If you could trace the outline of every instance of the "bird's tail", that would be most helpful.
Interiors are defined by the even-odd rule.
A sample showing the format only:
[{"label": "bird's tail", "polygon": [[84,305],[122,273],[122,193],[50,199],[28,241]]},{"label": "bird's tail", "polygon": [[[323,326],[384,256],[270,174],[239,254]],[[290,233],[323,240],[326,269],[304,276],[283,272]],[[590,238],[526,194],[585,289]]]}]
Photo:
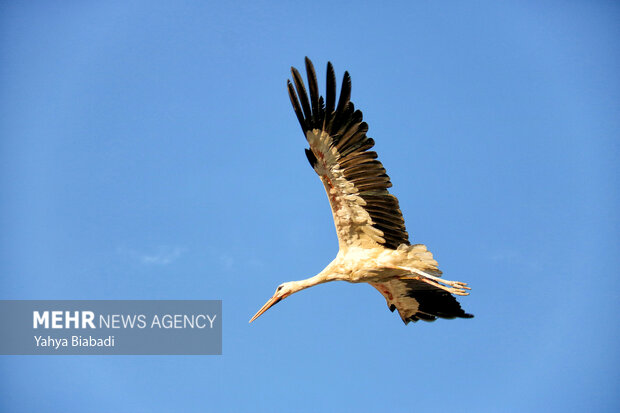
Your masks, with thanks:
[{"label": "bird's tail", "polygon": [[440,277],[442,273],[438,266],[438,262],[433,257],[433,255],[424,244],[406,245],[402,244],[396,250],[400,257],[400,262],[413,264],[418,269],[437,277]]}]

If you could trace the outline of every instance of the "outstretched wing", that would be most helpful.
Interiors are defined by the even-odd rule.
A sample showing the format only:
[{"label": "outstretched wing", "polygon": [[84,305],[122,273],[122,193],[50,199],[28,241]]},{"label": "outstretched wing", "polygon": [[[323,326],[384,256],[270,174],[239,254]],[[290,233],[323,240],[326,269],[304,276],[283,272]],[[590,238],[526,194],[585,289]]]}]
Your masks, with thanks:
[{"label": "outstretched wing", "polygon": [[316,75],[312,62],[306,57],[305,62],[308,79],[309,97],[299,72],[295,68],[291,68],[294,84],[287,82],[289,95],[295,112],[310,147],[306,151],[307,158],[324,185],[330,202],[339,242],[341,248],[356,246],[371,248],[380,245],[394,249],[403,244],[409,245],[408,236],[397,198],[388,192],[391,182],[375,152],[370,150],[374,145],[374,140],[366,136],[368,126],[362,119],[362,112],[354,109],[354,104],[350,101],[351,83],[349,73],[345,72],[339,98],[336,105],[336,79],[332,64],[328,61],[325,99],[319,95]]},{"label": "outstretched wing", "polygon": [[466,313],[461,307],[456,298],[446,291],[432,286],[424,282],[415,280],[405,280],[396,279],[385,282],[379,283],[369,283],[374,287],[385,297],[388,306],[391,311],[398,310],[400,317],[406,325],[411,321],[415,322],[419,320],[430,321],[434,321],[438,318],[450,319],[457,318],[473,318],[473,315]]}]

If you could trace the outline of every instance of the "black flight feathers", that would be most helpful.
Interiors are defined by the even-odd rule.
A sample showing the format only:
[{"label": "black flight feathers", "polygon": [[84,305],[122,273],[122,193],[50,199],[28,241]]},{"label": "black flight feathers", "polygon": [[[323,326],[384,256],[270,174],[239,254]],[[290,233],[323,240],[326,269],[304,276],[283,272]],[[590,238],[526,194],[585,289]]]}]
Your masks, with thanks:
[{"label": "black flight feathers", "polygon": [[[293,80],[287,82],[288,93],[297,118],[305,135],[310,130],[318,129],[327,132],[331,138],[331,146],[338,151],[337,166],[342,171],[346,179],[354,184],[360,196],[367,202],[365,207],[373,222],[372,226],[384,232],[385,246],[394,249],[403,244],[409,245],[408,236],[397,199],[386,190],[392,186],[390,179],[374,151],[369,151],[374,145],[374,140],[366,136],[369,127],[363,120],[362,111],[356,110],[351,100],[351,80],[347,71],[344,75],[339,98],[336,105],[336,77],[331,61],[327,65],[326,88],[325,100],[320,96],[315,70],[311,61],[306,56],[305,63],[308,80],[308,92],[299,71],[293,67],[291,69]],[[311,148],[306,150],[306,156],[314,169],[319,155]]]},{"label": "black flight feathers", "polygon": [[465,312],[461,307],[456,298],[446,291],[432,287],[422,281],[414,280],[401,280],[401,282],[405,282],[407,286],[407,296],[416,300],[418,304],[418,308],[415,314],[414,314],[404,321],[406,325],[409,321],[415,322],[419,320],[428,321],[433,321],[437,318],[451,319],[456,318],[473,318],[474,316]]},{"label": "black flight feathers", "polygon": [[[330,61],[327,65],[326,101],[319,94],[315,69],[311,61],[306,56],[305,63],[308,76],[309,98],[300,73],[296,68],[292,67],[291,70],[295,87],[289,79],[287,85],[290,99],[304,134],[309,130],[316,129],[326,130],[332,136],[336,134],[343,125],[343,121],[347,120],[348,115],[353,112],[354,106],[350,101],[351,81],[347,71],[344,76],[337,109],[335,105],[336,91],[336,79],[334,70]],[[362,114],[358,110],[360,121]]]}]

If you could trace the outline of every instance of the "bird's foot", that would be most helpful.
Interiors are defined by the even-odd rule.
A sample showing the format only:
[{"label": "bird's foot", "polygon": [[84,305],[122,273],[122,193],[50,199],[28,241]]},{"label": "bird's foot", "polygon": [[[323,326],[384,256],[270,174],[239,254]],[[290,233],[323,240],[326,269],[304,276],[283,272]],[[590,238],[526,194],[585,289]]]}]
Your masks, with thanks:
[{"label": "bird's foot", "polygon": [[423,271],[414,268],[402,267],[398,267],[398,268],[412,272],[418,275],[405,276],[400,279],[413,279],[425,282],[429,284],[453,294],[463,296],[470,295],[467,290],[471,290],[466,283],[458,281],[452,281],[443,279],[439,277],[433,276]]}]

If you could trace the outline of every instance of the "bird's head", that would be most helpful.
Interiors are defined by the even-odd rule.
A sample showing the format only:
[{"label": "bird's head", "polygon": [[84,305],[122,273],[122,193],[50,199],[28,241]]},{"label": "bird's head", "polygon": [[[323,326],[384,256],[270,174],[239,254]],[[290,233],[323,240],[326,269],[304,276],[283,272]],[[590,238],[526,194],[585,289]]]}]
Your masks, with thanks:
[{"label": "bird's head", "polygon": [[297,287],[295,282],[287,282],[278,286],[274,294],[260,310],[254,315],[250,321],[250,323],[256,319],[271,307],[285,298],[300,290]]}]

